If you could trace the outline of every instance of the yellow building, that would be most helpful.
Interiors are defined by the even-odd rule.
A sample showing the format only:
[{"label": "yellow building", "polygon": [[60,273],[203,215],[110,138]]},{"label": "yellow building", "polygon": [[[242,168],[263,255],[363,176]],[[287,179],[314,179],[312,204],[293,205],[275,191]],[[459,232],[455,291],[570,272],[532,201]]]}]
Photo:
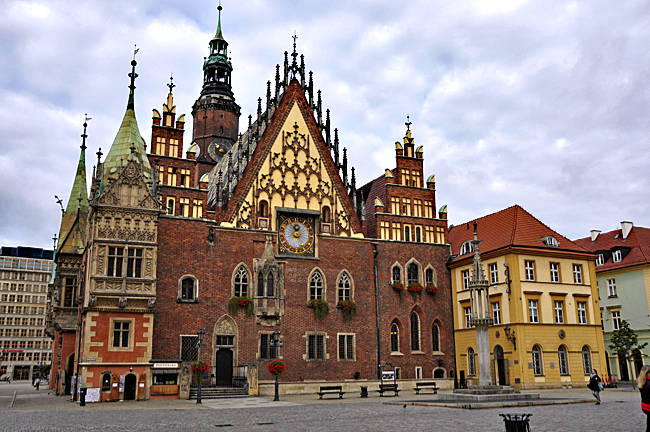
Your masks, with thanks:
[{"label": "yellow building", "polygon": [[489,291],[491,315],[495,323],[489,328],[492,383],[520,388],[546,388],[573,385],[581,387],[589,380],[590,369],[595,368],[601,376],[605,367],[604,346],[593,254],[552,230],[521,207],[516,205],[503,210],[451,228],[448,236],[453,249],[450,265],[454,311],[455,343],[457,368],[460,381],[472,385],[478,383],[478,358],[476,332],[470,325],[471,312],[470,295],[468,288],[471,276],[473,223],[477,222],[481,261],[490,285]]}]

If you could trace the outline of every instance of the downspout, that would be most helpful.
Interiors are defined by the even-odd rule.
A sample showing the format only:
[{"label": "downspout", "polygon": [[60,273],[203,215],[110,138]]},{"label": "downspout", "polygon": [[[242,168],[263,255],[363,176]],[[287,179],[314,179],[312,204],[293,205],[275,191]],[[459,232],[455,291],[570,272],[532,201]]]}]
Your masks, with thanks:
[{"label": "downspout", "polygon": [[377,357],[377,379],[380,379],[381,351],[380,323],[379,306],[378,274],[377,258],[378,252],[377,247],[377,243],[372,243],[373,261],[373,281],[374,285],[375,307],[376,335]]}]

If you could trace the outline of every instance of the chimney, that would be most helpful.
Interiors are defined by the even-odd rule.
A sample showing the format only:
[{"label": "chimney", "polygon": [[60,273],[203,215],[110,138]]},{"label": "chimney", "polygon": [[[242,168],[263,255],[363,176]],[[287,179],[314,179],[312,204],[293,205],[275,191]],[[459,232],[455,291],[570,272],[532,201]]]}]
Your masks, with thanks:
[{"label": "chimney", "polygon": [[596,242],[595,241],[600,233],[601,233],[601,230],[598,230],[594,229],[590,231],[591,235],[591,241],[594,242]]},{"label": "chimney", "polygon": [[633,222],[629,221],[623,221],[619,224],[621,224],[622,235],[624,240],[627,238],[633,227]]}]

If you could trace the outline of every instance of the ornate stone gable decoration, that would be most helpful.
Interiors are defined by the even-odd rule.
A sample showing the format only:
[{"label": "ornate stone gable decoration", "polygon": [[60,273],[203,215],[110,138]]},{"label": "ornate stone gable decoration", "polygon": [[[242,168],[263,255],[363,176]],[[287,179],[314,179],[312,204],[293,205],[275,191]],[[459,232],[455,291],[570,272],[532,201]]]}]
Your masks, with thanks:
[{"label": "ornate stone gable decoration", "polygon": [[256,323],[266,326],[271,326],[278,325],[285,310],[285,301],[284,272],[283,265],[276,260],[273,248],[273,237],[269,235],[266,236],[265,248],[261,258],[255,258],[253,261],[253,296],[254,311],[256,318]]},{"label": "ornate stone gable decoration", "polygon": [[161,210],[161,205],[156,198],[151,193],[149,185],[146,182],[139,164],[131,158],[120,171],[116,180],[112,181],[100,196],[97,202],[105,205],[145,209],[152,210]]}]

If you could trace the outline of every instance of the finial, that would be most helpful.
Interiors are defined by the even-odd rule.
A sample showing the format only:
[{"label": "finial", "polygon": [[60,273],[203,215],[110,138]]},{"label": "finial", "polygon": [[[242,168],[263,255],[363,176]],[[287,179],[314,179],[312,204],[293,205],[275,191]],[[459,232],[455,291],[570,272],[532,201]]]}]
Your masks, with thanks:
[{"label": "finial", "polygon": [[84,113],[85,119],[83,125],[84,130],[82,136],[81,134],[82,140],[81,150],[84,151],[86,150],[87,127],[87,121],[91,120],[93,118],[88,117],[88,113]]},{"label": "finial", "polygon": [[411,130],[410,129],[410,124],[411,126],[412,122],[410,122],[410,117],[411,116],[407,115],[407,122],[405,122],[405,124],[407,127],[407,131]]},{"label": "finial", "polygon": [[65,211],[62,205],[62,199],[61,199],[56,195],[54,195],[54,196],[56,200],[57,204],[59,204],[62,214],[62,216],[65,212]]},{"label": "finial", "polygon": [[97,167],[99,168],[101,157],[103,154],[100,147],[96,153],[97,157]]},{"label": "finial", "polygon": [[298,37],[296,32],[294,29],[294,35],[292,36],[293,40],[293,54],[291,55],[296,54],[297,56],[296,49],[296,41]]},{"label": "finial", "polygon": [[135,71],[135,67],[137,64],[135,57],[139,50],[135,44],[134,46],[135,48],[133,54],[133,60],[131,61],[132,71],[128,75],[131,79],[129,87],[130,91],[129,95],[129,99],[127,109],[131,108],[132,110],[134,107],[134,91],[136,87],[135,84],[135,79],[139,76]]},{"label": "finial", "polygon": [[174,73],[170,74],[170,83],[166,85],[169,87],[169,93],[172,93],[173,89],[176,85],[173,82],[173,74]]},{"label": "finial", "polygon": [[58,241],[57,234],[55,233],[52,239],[53,241],[53,248],[54,250],[56,249],[57,239]]},{"label": "finial", "polygon": [[222,37],[221,24],[221,13],[222,9],[223,9],[221,5],[221,1],[219,0],[217,9],[218,11],[218,25],[215,37]]},{"label": "finial", "polygon": [[473,232],[474,240],[476,240],[478,239],[477,234],[477,223],[475,220],[473,223]]}]

